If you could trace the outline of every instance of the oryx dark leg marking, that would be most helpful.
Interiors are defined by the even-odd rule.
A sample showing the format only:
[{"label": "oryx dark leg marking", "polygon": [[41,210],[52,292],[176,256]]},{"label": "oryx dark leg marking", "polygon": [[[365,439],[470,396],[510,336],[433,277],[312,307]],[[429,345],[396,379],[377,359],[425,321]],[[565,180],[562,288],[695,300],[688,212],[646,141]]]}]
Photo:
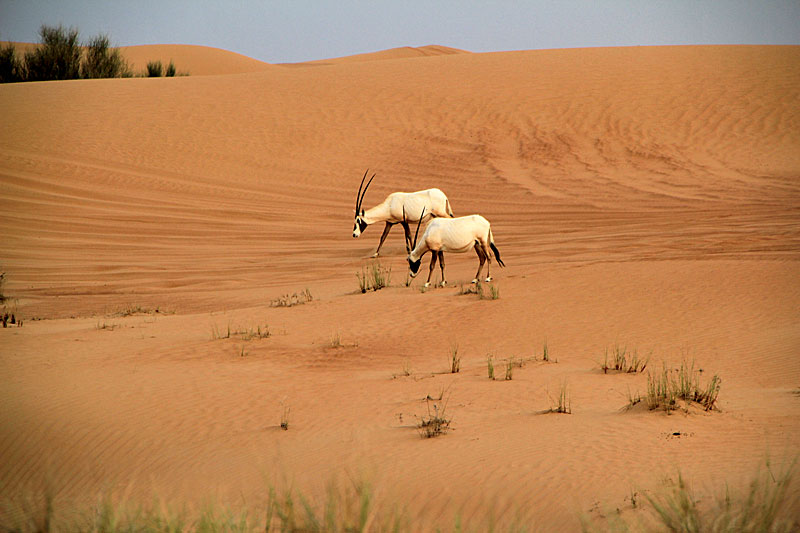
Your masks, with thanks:
[{"label": "oryx dark leg marking", "polygon": [[445,286],[446,282],[445,277],[445,265],[443,251],[439,251],[438,253],[440,269],[441,271],[441,286]]},{"label": "oryx dark leg marking", "polygon": [[379,244],[374,256],[378,255],[381,248],[390,231],[393,225],[394,224],[387,221],[385,227],[381,236]]},{"label": "oryx dark leg marking", "polygon": [[441,252],[433,251],[432,250],[432,255],[430,264],[429,273],[426,283],[426,285],[430,283],[431,277],[436,265],[437,260]]}]

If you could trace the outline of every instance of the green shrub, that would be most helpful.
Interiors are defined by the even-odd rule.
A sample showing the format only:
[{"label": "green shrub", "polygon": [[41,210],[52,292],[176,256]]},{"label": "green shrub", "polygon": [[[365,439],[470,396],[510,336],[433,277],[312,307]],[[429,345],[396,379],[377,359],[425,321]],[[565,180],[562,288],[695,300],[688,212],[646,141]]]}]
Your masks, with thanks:
[{"label": "green shrub", "polygon": [[109,39],[106,35],[99,35],[89,40],[86,45],[85,56],[81,69],[81,77],[89,79],[98,78],[103,78],[126,77],[130,76],[130,69],[118,50],[110,48]]},{"label": "green shrub", "polygon": [[24,77],[24,66],[21,61],[17,58],[15,46],[9,43],[7,46],[0,46],[0,83],[7,83],[23,81]]},{"label": "green shrub", "polygon": [[74,28],[66,29],[61,26],[53,27],[41,25],[40,32],[41,45],[25,54],[25,81],[63,80],[74,79],[80,77],[81,57],[82,51],[78,39],[78,30]]}]

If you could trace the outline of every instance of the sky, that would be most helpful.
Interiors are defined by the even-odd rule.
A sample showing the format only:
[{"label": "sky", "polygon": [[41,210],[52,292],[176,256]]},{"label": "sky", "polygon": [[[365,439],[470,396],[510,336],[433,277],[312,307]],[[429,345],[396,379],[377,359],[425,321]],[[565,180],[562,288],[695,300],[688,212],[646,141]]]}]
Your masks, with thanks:
[{"label": "sky", "polygon": [[580,47],[700,44],[800,44],[800,0],[371,0],[0,0],[0,41],[37,42],[41,24],[78,28],[83,41],[102,33],[108,35],[113,46],[126,46],[144,44],[194,44],[229,50],[270,63],[296,62],[345,56],[404,46],[442,45],[477,52]]}]

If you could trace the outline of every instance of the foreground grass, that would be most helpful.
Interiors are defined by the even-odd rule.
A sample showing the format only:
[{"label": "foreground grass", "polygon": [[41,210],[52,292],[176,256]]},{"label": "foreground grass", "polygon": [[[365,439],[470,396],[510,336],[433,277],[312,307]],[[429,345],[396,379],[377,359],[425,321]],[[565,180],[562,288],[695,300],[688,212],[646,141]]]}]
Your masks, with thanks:
[{"label": "foreground grass", "polygon": [[635,521],[617,516],[599,529],[583,519],[583,531],[618,531],[623,532],[646,531],[661,531],[679,533],[721,533],[725,532],[752,533],[766,532],[777,533],[800,531],[800,516],[797,512],[799,503],[796,490],[793,495],[791,489],[796,460],[780,471],[775,471],[768,458],[765,467],[760,468],[748,484],[746,490],[736,490],[728,486],[715,497],[700,494],[693,490],[688,480],[679,472],[677,480],[663,490],[652,495],[646,494],[645,515]]},{"label": "foreground grass", "polygon": [[[6,502],[0,505],[0,531],[25,532],[77,531],[95,533],[137,532],[152,533],[277,531],[282,532],[399,532],[436,530],[408,510],[408,506],[388,503],[377,498],[373,487],[367,482],[349,481],[343,485],[336,482],[328,483],[323,496],[315,500],[291,488],[283,490],[268,489],[265,503],[254,511],[235,510],[228,507],[208,505],[192,510],[170,506],[160,502],[147,506],[135,506],[106,497],[90,508],[78,511],[58,506],[49,494],[13,508]],[[716,496],[694,492],[689,481],[681,474],[663,489],[645,493],[634,513],[616,511],[607,518],[582,517],[583,531],[655,531],[690,533],[711,532],[782,532],[800,531],[797,491],[793,483],[796,461],[778,470],[768,460],[744,488],[726,487]],[[539,531],[535,524],[519,517],[505,527],[489,516],[489,523],[464,524],[456,514],[451,525],[438,526],[440,531]]]}]

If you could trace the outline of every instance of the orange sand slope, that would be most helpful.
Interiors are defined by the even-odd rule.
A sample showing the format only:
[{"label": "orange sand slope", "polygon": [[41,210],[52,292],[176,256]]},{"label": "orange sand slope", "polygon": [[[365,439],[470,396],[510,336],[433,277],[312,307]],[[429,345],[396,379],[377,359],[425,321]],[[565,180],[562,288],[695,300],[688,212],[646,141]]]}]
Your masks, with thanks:
[{"label": "orange sand slope", "polygon": [[[700,492],[742,485],[768,452],[777,466],[800,452],[800,47],[723,46],[620,48],[422,55],[386,51],[387,60],[330,60],[323,68],[266,68],[229,75],[0,85],[0,245],[8,306],[26,320],[22,328],[0,329],[0,501],[11,503],[49,487],[64,506],[87,504],[103,492],[149,504],[154,496],[199,506],[210,497],[235,506],[260,506],[270,483],[290,484],[314,498],[331,479],[368,479],[379,501],[408,508],[413,529],[452,528],[456,517],[480,530],[492,516],[504,526],[516,517],[543,530],[579,530],[581,513],[602,527],[604,510],[620,508],[624,519],[638,519],[628,500],[633,490],[655,493],[680,468]],[[377,174],[364,203],[373,206],[393,191],[440,187],[458,215],[480,213],[489,219],[506,268],[491,264],[498,300],[458,294],[478,266],[475,254],[447,254],[448,287],[420,291],[424,278],[405,287],[405,249],[399,228],[390,233],[379,263],[392,271],[389,289],[360,295],[357,278],[377,245],[381,224],[351,238],[355,191],[366,167]],[[644,374],[605,375],[598,369],[605,350],[617,344],[650,356],[650,371],[694,358],[704,382],[716,373],[723,379],[718,411],[672,414],[622,409],[629,395],[647,388]],[[430,397],[445,393],[454,428],[447,436],[422,441],[414,428]],[[500,378],[508,358],[525,361],[509,381],[487,379],[487,355],[492,354]],[[308,288],[315,301],[289,308],[269,305],[279,296]],[[571,396],[572,415],[544,414],[565,384]],[[452,346],[462,355],[462,372],[445,374]],[[285,405],[291,408],[290,430],[277,428]],[[215,53],[200,50],[197,64],[215,64]],[[540,361],[544,343],[557,363]],[[272,337],[253,338],[259,326]]]},{"label": "orange sand slope", "polygon": [[120,51],[136,73],[145,70],[149,61],[161,61],[165,67],[172,61],[175,65],[178,72],[191,75],[232,74],[263,71],[272,68],[270,64],[232,52],[204,46],[186,45],[141,45],[137,46],[120,47]]}]

